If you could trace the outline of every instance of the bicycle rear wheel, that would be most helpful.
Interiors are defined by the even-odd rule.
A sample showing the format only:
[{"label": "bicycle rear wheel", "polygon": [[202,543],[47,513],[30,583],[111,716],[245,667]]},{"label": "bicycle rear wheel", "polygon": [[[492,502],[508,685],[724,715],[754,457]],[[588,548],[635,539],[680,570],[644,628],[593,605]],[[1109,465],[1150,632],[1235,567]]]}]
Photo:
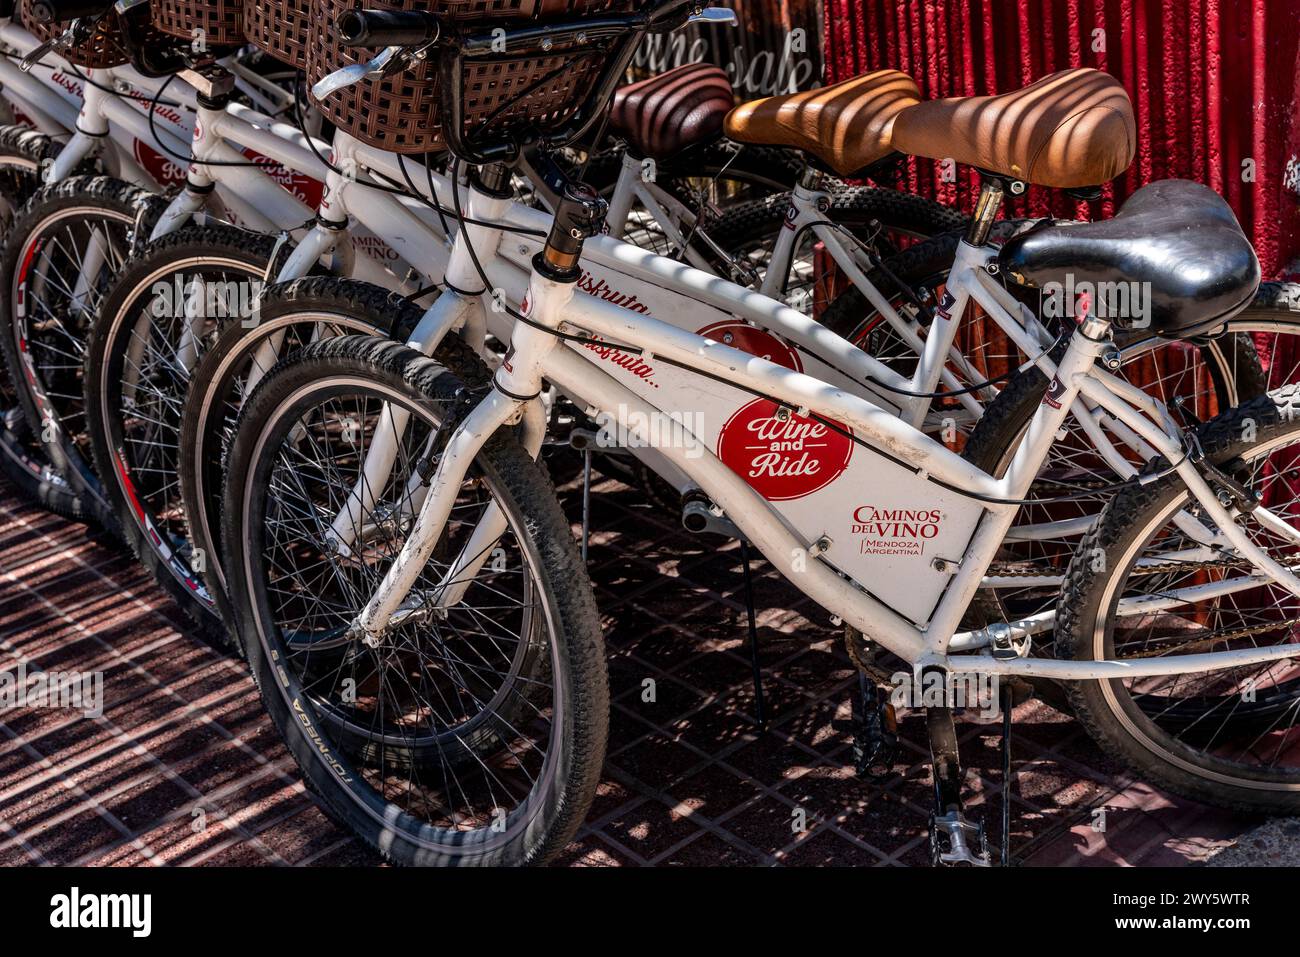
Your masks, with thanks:
[{"label": "bicycle rear wheel", "polygon": [[[887,259],[920,240],[962,229],[968,218],[961,212],[925,197],[886,188],[840,186],[829,190],[830,204],[823,214],[859,240],[877,249]],[[787,192],[739,203],[724,210],[715,222],[705,225],[708,236],[726,253],[753,269],[761,280],[768,268],[777,236],[786,227],[791,195]],[[797,238],[788,276],[784,277],[777,297],[843,335],[842,322],[830,313],[835,299],[849,293],[839,291],[835,264],[818,249],[819,245],[811,233]],[[893,288],[885,286],[885,296],[891,296]]]},{"label": "bicycle rear wheel", "polygon": [[[608,720],[608,685],[597,609],[566,520],[544,473],[507,432],[497,432],[477,457],[445,529],[405,606],[410,613],[371,644],[352,637],[348,628],[401,547],[429,464],[464,408],[462,383],[446,369],[400,344],[368,337],[345,336],[312,345],[273,372],[244,404],[230,454],[223,524],[228,579],[236,623],[266,707],[310,785],[331,813],[394,863],[449,866],[544,863],[565,846],[589,810],[603,760]],[[461,601],[435,609],[428,604],[479,520],[492,504],[505,516],[506,529]],[[356,522],[344,523],[351,544],[342,550],[329,537],[370,454],[385,437],[394,444],[394,466]],[[410,415],[401,432],[380,432],[385,407]]]},{"label": "bicycle rear wheel", "polygon": [[[1151,337],[1131,339],[1123,348],[1123,374],[1165,403],[1190,426],[1266,393],[1268,379],[1259,359],[1261,346],[1266,348],[1271,375],[1283,382],[1300,381],[1300,286],[1265,283],[1250,306],[1227,324],[1223,335],[1201,343],[1169,342]],[[1108,500],[1103,490],[1119,479],[1071,417],[1027,496],[1032,499],[1082,494],[1076,501],[1023,506],[989,574],[997,584],[981,590],[972,607],[972,618],[980,623],[1023,620],[1050,610],[1055,605],[1067,564],[1071,561],[1079,538]],[[1010,464],[1048,384],[1045,376],[1035,368],[1017,375],[990,405],[965,444],[963,455],[990,474],[1002,475]],[[1034,682],[1042,698],[1061,710],[1067,707],[1059,686],[1047,679]],[[1052,644],[1048,628],[1034,644],[1039,652],[1051,655]]]},{"label": "bicycle rear wheel", "polygon": [[[1202,540],[1217,532],[1214,524],[1177,476],[1126,489],[1109,502],[1071,560],[1057,610],[1056,656],[1080,661],[1174,659],[1189,654],[1295,645],[1295,658],[1184,675],[1067,682],[1067,695],[1075,713],[1101,747],[1159,785],[1192,799],[1243,812],[1295,813],[1300,807],[1300,599],[1224,549],[1206,548]],[[1262,506],[1292,525],[1300,523],[1300,492],[1292,479],[1300,454],[1300,386],[1289,385],[1229,411],[1199,429],[1206,457],[1259,497]],[[1254,511],[1234,509],[1237,526],[1275,561],[1296,569],[1300,545],[1258,520]],[[1192,536],[1187,529],[1189,520],[1204,535]],[[1169,466],[1163,458],[1150,464],[1151,470]]]}]

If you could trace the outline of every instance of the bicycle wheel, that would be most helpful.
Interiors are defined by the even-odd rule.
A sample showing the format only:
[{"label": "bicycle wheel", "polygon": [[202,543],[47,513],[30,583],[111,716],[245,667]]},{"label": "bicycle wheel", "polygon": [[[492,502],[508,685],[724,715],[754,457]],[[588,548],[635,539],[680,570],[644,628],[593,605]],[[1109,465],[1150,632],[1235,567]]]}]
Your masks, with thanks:
[{"label": "bicycle wheel", "polygon": [[0,347],[24,417],[53,468],[76,499],[67,503],[67,512],[91,517],[113,529],[115,516],[103,498],[92,464],[83,403],[83,362],[86,339],[108,285],[128,256],[138,228],[147,231],[166,204],[159,197],[124,182],[105,177],[78,177],[40,189],[18,215],[0,253],[0,275],[7,277],[0,305]]},{"label": "bicycle wheel", "polygon": [[187,226],[163,238],[123,266],[105,298],[86,345],[84,387],[88,437],[96,469],[121,534],[159,586],[190,614],[205,639],[218,645],[226,643],[226,632],[202,575],[208,553],[194,551],[187,533],[179,482],[180,418],[191,373],[221,327],[257,321],[262,280],[275,245],[274,238],[226,226]]},{"label": "bicycle wheel", "polygon": [[[313,277],[270,287],[262,301],[257,324],[249,329],[238,323],[227,325],[195,369],[181,410],[178,471],[183,508],[191,549],[206,556],[203,574],[206,589],[225,619],[231,618],[220,559],[219,533],[226,460],[239,408],[256,383],[270,371],[270,363],[313,341],[345,334],[387,335],[400,341],[405,338],[423,316],[423,310],[395,293],[361,282],[330,277]],[[436,358],[465,382],[485,383],[489,373],[478,357],[458,338],[450,335],[438,349]]]},{"label": "bicycle wheel", "polygon": [[[1255,340],[1266,337],[1272,374],[1281,382],[1300,381],[1300,288],[1292,284],[1266,283],[1250,306],[1226,324],[1224,335],[1201,343],[1171,342],[1153,337],[1133,338],[1122,347],[1123,375],[1169,406],[1187,427],[1265,393],[1268,385]],[[1115,484],[1117,476],[1072,417],[1054,445],[1027,498],[1044,498],[1083,494],[1079,500],[1021,507],[1010,534],[989,574],[1001,580],[999,587],[982,590],[978,600],[985,621],[1018,621],[1053,607],[1062,576],[1081,534],[1106,502],[1106,494],[1087,495],[1088,490]],[[990,405],[968,440],[963,455],[986,471],[999,476],[1007,469],[1048,385],[1045,375],[1031,368],[1015,377]],[[1136,465],[1141,462],[1111,434],[1111,439]]]},{"label": "bicycle wheel", "polygon": [[[1131,486],[1109,502],[1071,560],[1057,610],[1056,657],[1082,661],[1176,659],[1180,655],[1296,644],[1300,599],[1238,558],[1232,548],[1211,543],[1218,529],[1176,475],[1141,486]],[[1184,675],[1067,682],[1067,695],[1076,715],[1101,748],[1158,785],[1195,800],[1243,812],[1295,813],[1300,803],[1300,653],[1293,658]],[[1300,518],[1300,503],[1293,477],[1300,458],[1300,386],[1289,385],[1224,413],[1198,430],[1207,458],[1232,476],[1276,516],[1295,526]],[[1300,544],[1262,523],[1253,510],[1233,508],[1235,525],[1275,561],[1295,569]],[[1162,458],[1149,467],[1167,468]]]},{"label": "bicycle wheel", "polygon": [[[10,380],[7,362],[0,362],[0,469],[27,498],[52,511],[78,521],[86,520],[80,498],[65,478],[54,468],[26,417],[16,389]],[[46,163],[58,156],[62,146],[46,135],[24,126],[8,125],[0,128],[0,235],[10,236],[13,219],[41,185],[41,175]]]},{"label": "bicycle wheel", "polygon": [[[370,644],[350,638],[349,626],[395,557],[425,485],[421,475],[465,407],[463,384],[443,366],[397,343],[369,337],[347,336],[313,344],[271,373],[243,406],[230,455],[222,527],[234,617],[266,707],[309,784],[330,812],[388,859],[406,865],[542,864],[566,845],[590,807],[603,759],[608,723],[608,685],[597,609],[567,523],[542,468],[504,431],[493,436],[473,463],[447,527],[407,601],[411,613]],[[490,504],[499,508],[507,527],[461,601],[434,611],[411,597],[428,601]],[[395,454],[386,481],[365,486],[373,498],[344,525],[349,545],[340,549],[338,525],[369,454],[386,438]],[[404,428],[380,433],[385,406],[409,417]]]},{"label": "bicycle wheel", "polygon": [[[891,257],[919,240],[963,229],[968,219],[963,213],[922,196],[885,188],[839,186],[829,189],[830,205],[824,214],[827,219],[847,229],[854,237],[876,248],[883,257]],[[708,237],[730,256],[747,266],[762,280],[770,264],[775,241],[786,224],[790,206],[790,194],[786,192],[733,205],[705,227]],[[777,298],[827,324],[832,302],[838,295],[835,264],[817,250],[820,245],[810,233],[797,238],[789,273]]]}]

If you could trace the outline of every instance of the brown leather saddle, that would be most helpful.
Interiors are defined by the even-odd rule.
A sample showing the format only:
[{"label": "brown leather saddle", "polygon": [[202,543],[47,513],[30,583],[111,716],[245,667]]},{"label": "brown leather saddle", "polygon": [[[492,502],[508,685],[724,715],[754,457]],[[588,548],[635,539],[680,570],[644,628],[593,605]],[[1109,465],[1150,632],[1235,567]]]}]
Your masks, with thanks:
[{"label": "brown leather saddle", "polygon": [[1091,187],[1105,183],[1125,170],[1133,158],[1136,143],[1135,124],[1131,102],[1121,83],[1107,73],[1086,67],[1056,72],[1016,91],[998,95],[934,100],[918,104],[898,115],[892,127],[892,145],[902,152],[937,159],[948,159],[1038,185],[1063,188]]},{"label": "brown leather saddle", "polygon": [[790,146],[805,152],[842,177],[852,175],[895,151],[941,160],[946,159],[1035,184],[1066,188],[1097,186],[1119,175],[1132,161],[1136,140],[1133,107],[1121,83],[1110,75],[1094,69],[1080,68],[1058,72],[1016,91],[998,95],[921,101],[917,84],[898,70],[880,70],[820,89],[757,100],[738,107],[727,116],[723,131],[732,139],[743,143]]},{"label": "brown leather saddle", "polygon": [[912,79],[898,70],[880,70],[819,89],[759,99],[734,108],[726,118],[724,130],[729,138],[742,143],[794,147],[813,157],[839,175],[847,177],[893,152],[890,139],[893,123],[902,112],[920,103],[920,92]]},{"label": "brown leather saddle", "polygon": [[615,93],[609,121],[611,129],[625,141],[634,155],[660,161],[669,159],[698,144],[710,142],[719,137],[725,117],[735,104],[732,88],[725,71],[715,66],[700,63],[685,65],[656,76],[621,87]]}]

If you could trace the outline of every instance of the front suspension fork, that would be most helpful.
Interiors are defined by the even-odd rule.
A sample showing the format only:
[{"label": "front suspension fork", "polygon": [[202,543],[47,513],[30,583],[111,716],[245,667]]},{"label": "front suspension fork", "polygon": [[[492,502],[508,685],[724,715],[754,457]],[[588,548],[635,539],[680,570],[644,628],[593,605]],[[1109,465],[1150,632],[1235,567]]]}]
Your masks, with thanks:
[{"label": "front suspension fork", "polygon": [[[375,645],[407,597],[441,537],[468,472],[483,446],[500,427],[537,415],[525,411],[539,404],[545,359],[561,343],[555,333],[575,292],[583,241],[601,228],[606,203],[583,185],[570,185],[562,198],[547,243],[534,259],[527,304],[511,335],[510,349],[494,375],[492,389],[455,428],[437,464],[407,539],[377,589],[353,622],[353,634]],[[444,608],[450,599],[459,599],[505,529],[505,517],[494,504],[488,508],[440,586],[438,604]]]}]

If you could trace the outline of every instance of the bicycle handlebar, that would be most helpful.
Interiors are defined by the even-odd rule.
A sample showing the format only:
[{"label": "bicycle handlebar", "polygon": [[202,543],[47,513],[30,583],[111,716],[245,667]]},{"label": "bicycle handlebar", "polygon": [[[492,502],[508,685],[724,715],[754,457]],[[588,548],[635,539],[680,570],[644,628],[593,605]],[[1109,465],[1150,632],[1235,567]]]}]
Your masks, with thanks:
[{"label": "bicycle handlebar", "polygon": [[581,103],[560,128],[537,135],[537,140],[550,148],[567,143],[583,135],[608,104],[643,35],[668,32],[686,24],[693,14],[702,14],[706,0],[650,0],[635,12],[570,18],[542,23],[512,23],[489,31],[487,23],[459,24],[445,28],[436,16],[422,11],[351,10],[340,15],[334,24],[344,47],[385,47],[373,61],[345,66],[324,77],[312,89],[317,99],[366,79],[390,75],[423,58],[422,51],[435,44],[440,48],[434,57],[443,94],[443,130],[450,152],[476,165],[514,160],[524,141],[514,132],[468,140],[461,129],[465,112],[462,70],[467,63],[499,54],[502,44],[516,56],[528,55],[600,52],[606,61],[597,80],[591,85]]},{"label": "bicycle handlebar", "polygon": [[34,0],[31,7],[31,12],[35,21],[42,24],[61,23],[84,17],[93,17],[98,18],[111,10],[111,4],[102,0]]},{"label": "bicycle handlebar", "polygon": [[424,11],[412,11],[402,12],[352,9],[340,14],[335,22],[342,47],[357,47],[419,46],[432,42],[438,38],[441,31],[440,23],[436,17]]}]

